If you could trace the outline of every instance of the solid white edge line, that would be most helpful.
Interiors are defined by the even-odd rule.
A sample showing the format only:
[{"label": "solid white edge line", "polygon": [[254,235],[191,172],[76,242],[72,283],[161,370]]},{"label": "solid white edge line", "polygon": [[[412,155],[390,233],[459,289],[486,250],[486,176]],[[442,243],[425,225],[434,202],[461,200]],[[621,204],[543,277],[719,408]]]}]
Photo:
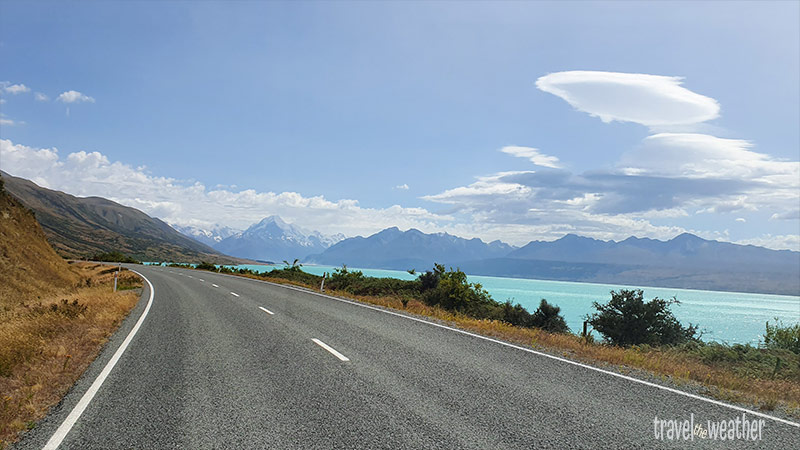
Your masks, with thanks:
[{"label": "solid white edge line", "polygon": [[312,341],[335,356],[342,361],[349,361],[349,358],[348,358],[337,351],[323,342],[318,339],[312,337]]},{"label": "solid white edge line", "polygon": [[271,315],[274,315],[274,313],[267,309],[263,307],[260,307],[258,308],[265,312]]},{"label": "solid white edge line", "polygon": [[143,275],[135,270],[129,269],[143,278],[148,284],[150,291],[148,303],[139,319],[123,342],[101,372],[64,421],[55,432],[43,448],[43,450],[52,450],[58,448],[66,436],[85,410],[116,364],[138,331],[148,314],[153,302],[154,294],[154,289],[151,282]]},{"label": "solid white edge line", "polygon": [[238,297],[239,297],[239,294],[233,293],[235,292],[230,292],[230,294],[235,296]]},{"label": "solid white edge line", "polygon": [[800,423],[762,413],[757,411],[701,396],[636,378],[545,353],[488,337],[418,318],[360,303],[319,293],[314,291],[262,280],[258,280],[226,274],[219,274],[239,279],[253,281],[309,294],[385,313],[406,319],[449,330],[509,347],[555,360],[630,381],[670,392],[676,394],[735,410],[748,413],[757,416],[800,428]]}]

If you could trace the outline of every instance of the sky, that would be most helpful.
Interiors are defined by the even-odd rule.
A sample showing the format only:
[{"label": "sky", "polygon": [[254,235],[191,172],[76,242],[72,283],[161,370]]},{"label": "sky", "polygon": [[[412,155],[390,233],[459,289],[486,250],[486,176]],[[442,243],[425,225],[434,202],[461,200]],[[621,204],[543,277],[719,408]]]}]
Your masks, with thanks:
[{"label": "sky", "polygon": [[553,240],[571,233],[607,240],[637,236],[666,240],[686,231],[711,239],[800,251],[800,2],[253,2],[20,2],[0,1],[0,170],[73,195],[106,197],[177,225],[246,227],[273,213],[304,228],[349,236],[368,235],[391,226],[522,245],[532,240]]}]

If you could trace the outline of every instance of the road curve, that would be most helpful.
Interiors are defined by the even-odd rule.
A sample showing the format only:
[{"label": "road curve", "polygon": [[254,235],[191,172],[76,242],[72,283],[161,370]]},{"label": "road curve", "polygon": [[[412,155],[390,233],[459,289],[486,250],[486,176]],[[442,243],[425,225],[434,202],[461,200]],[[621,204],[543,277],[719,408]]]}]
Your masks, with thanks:
[{"label": "road curve", "polygon": [[[742,417],[743,412],[629,380],[398,315],[259,281],[192,270],[135,266],[153,284],[153,303],[147,317],[85,410],[65,435],[60,448],[459,448],[649,448],[653,447],[796,448],[800,440],[800,428],[792,424],[744,413],[748,420],[764,419],[760,440],[714,441],[697,437],[692,441],[657,439],[654,418],[688,420],[705,427],[708,421],[727,421]],[[52,413],[18,443],[14,448],[42,448],[70,414],[142,315],[146,302],[142,300],[89,370]]]}]

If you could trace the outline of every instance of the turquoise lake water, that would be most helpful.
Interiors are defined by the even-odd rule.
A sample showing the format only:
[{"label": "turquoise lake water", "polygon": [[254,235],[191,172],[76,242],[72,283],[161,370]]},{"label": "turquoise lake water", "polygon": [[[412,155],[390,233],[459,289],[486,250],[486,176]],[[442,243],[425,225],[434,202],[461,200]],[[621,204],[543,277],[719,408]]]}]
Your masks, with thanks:
[{"label": "turquoise lake water", "polygon": [[[786,324],[800,323],[800,297],[773,295],[630,286],[479,276],[469,275],[469,282],[479,283],[498,301],[502,302],[508,299],[520,304],[530,311],[534,311],[542,298],[560,307],[562,314],[573,332],[580,332],[585,315],[594,312],[592,301],[607,303],[610,299],[610,291],[622,288],[642,288],[647,301],[654,297],[667,298],[677,297],[681,304],[672,306],[673,313],[684,324],[699,324],[703,333],[702,340],[757,345],[765,330],[765,322],[779,318]],[[403,271],[353,268],[363,272],[366,276],[395,278],[409,280],[417,278]],[[302,270],[319,276],[324,272],[330,273],[337,267],[327,266],[303,265]],[[268,271],[280,266],[254,265],[242,265],[237,267],[260,271]]]}]

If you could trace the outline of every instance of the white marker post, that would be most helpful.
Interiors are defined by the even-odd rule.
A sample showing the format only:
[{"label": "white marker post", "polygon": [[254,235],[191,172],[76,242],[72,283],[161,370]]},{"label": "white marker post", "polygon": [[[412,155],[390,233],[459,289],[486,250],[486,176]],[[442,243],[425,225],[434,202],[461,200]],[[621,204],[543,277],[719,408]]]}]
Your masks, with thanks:
[{"label": "white marker post", "polygon": [[327,272],[324,272],[323,275],[320,288],[320,292],[324,292],[324,285],[325,279],[327,275]]}]

